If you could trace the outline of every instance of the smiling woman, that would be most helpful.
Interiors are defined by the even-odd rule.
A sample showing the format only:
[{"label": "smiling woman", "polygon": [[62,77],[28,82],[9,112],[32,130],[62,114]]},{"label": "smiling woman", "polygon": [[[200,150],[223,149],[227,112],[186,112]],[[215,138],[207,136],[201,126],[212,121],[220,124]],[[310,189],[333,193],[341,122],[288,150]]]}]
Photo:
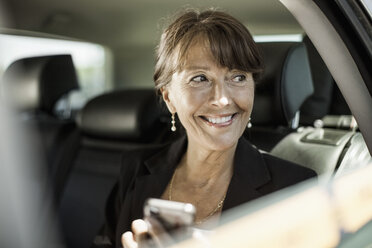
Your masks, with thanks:
[{"label": "smiling woman", "polygon": [[[32,147],[38,148],[37,143],[42,143],[41,160],[46,161],[42,169],[49,172],[47,187],[37,181],[34,186],[48,189],[56,200],[54,217],[61,244],[42,244],[49,235],[38,224],[43,224],[37,213],[29,212],[33,206],[44,216],[49,200],[36,203],[35,190],[7,175],[17,166],[0,168],[2,200],[0,209],[11,225],[1,223],[0,243],[10,240],[19,243],[16,247],[88,247],[104,222],[104,209],[110,192],[120,176],[120,180],[107,205],[107,235],[112,245],[121,246],[121,233],[128,231],[126,241],[147,228],[141,220],[130,224],[137,218],[147,220],[144,204],[149,197],[194,203],[197,210],[196,223],[199,227],[214,217],[223,228],[212,232],[217,239],[211,247],[261,247],[302,247],[298,242],[301,238],[304,247],[321,247],[319,240],[327,237],[328,247],[334,247],[341,239],[341,247],[365,247],[372,242],[372,222],[364,231],[366,239],[354,232],[371,220],[372,205],[362,200],[371,199],[364,188],[358,196],[358,186],[367,174],[363,171],[341,187],[337,182],[356,169],[367,165],[372,149],[372,69],[372,44],[370,0],[249,0],[207,0],[146,0],[124,1],[78,0],[53,1],[43,0],[2,0],[0,4],[0,74],[11,72],[20,65],[26,64],[11,84],[18,94],[14,97],[5,87],[0,87],[1,95],[14,100],[29,101],[28,89],[48,88],[37,98],[32,98],[36,108],[27,109],[14,117],[32,130]],[[52,71],[39,62],[48,60],[33,57],[40,55],[55,58],[59,53],[71,54],[83,93],[98,93],[112,85],[113,91],[96,97],[83,106],[74,119],[69,99],[80,104],[75,94],[63,95],[57,102],[49,101],[61,85],[63,91],[76,80],[58,80],[70,73],[59,66]],[[320,187],[324,199],[296,197],[291,208],[275,199],[288,197],[283,191],[266,195],[310,176],[310,172],[272,156],[288,160],[314,170],[319,174],[321,184],[330,179],[330,183]],[[189,6],[205,9],[213,5],[238,19],[227,24],[232,18],[223,14],[190,12],[165,31],[158,29],[168,26],[164,18]],[[239,22],[249,29],[263,56],[265,69],[257,80],[252,61],[255,66],[254,43],[238,48],[251,40]],[[169,110],[164,101],[158,106],[153,83],[154,67],[154,48],[160,42],[158,51],[170,51],[158,58],[159,74],[159,97],[168,100]],[[22,158],[20,148],[11,145],[19,135],[9,132],[1,138],[7,154]],[[20,206],[21,215],[11,206],[11,199],[22,199]],[[342,245],[343,240],[364,239],[365,244]],[[72,43],[94,48],[86,52],[82,46],[70,49]],[[13,230],[12,224],[31,229],[31,233],[18,228]],[[292,193],[302,191],[302,184],[294,186]],[[7,116],[1,115],[1,126],[8,122]],[[34,172],[28,159],[23,165]],[[48,100],[47,111],[39,107]],[[245,129],[250,117],[253,127]],[[5,55],[11,53],[18,56],[8,59]],[[240,220],[236,228],[231,228],[235,220]],[[17,58],[16,66],[7,67]],[[13,37],[7,43],[3,42],[5,37]],[[265,205],[269,211],[259,212]],[[72,64],[66,59],[62,66]],[[326,224],[333,219],[334,226]],[[14,171],[22,176],[22,171]]]},{"label": "smiling woman", "polygon": [[[182,202],[192,203],[196,208],[195,225],[203,228],[217,222],[222,212],[238,205],[315,176],[314,171],[274,157],[267,154],[262,154],[247,141],[242,135],[248,124],[253,106],[255,81],[263,67],[258,49],[249,32],[242,23],[226,13],[213,10],[201,12],[190,10],[180,16],[163,32],[158,49],[154,78],[155,84],[167,106],[174,126],[176,113],[186,132],[186,136],[168,145],[137,150],[125,153],[119,183],[112,193],[107,206],[107,236],[113,246],[120,247],[121,243],[126,247],[136,247],[141,234],[146,233],[147,225],[141,220],[133,221],[143,217],[142,208],[147,198],[151,197]],[[130,232],[132,226],[134,235]]]},{"label": "smiling woman", "polygon": [[200,146],[209,150],[224,150],[235,146],[237,141],[242,134],[246,127],[253,107],[254,83],[251,73],[237,70],[231,70],[218,64],[212,54],[207,43],[203,42],[203,38],[198,38],[191,44],[183,67],[178,72],[174,73],[171,82],[167,86],[163,86],[162,93],[169,109],[172,114],[177,113],[180,120],[187,132],[189,144],[193,143],[192,147],[196,147]]}]

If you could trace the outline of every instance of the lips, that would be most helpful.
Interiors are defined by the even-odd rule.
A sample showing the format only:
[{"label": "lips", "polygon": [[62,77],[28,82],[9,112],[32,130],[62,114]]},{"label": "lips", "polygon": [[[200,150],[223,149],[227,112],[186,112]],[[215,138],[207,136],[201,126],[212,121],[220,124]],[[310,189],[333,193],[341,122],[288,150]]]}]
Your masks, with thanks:
[{"label": "lips", "polygon": [[231,114],[230,116],[222,117],[214,118],[206,117],[206,119],[210,122],[214,124],[219,124],[224,123],[231,120],[232,116]]},{"label": "lips", "polygon": [[237,113],[232,114],[217,116],[200,116],[201,120],[202,119],[210,125],[215,126],[226,126],[231,124],[233,120]]}]

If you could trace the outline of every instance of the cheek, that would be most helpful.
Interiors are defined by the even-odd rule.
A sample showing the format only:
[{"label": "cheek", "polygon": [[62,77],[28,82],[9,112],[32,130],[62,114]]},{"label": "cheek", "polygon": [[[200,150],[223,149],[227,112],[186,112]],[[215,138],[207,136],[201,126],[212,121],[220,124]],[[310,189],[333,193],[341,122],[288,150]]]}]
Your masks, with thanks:
[{"label": "cheek", "polygon": [[248,89],[240,90],[236,92],[235,97],[235,102],[238,106],[241,109],[246,112],[252,113],[251,112],[253,107],[254,97],[254,90],[249,88]]},{"label": "cheek", "polygon": [[178,112],[185,115],[191,115],[195,114],[198,110],[205,102],[207,98],[207,94],[204,92],[199,90],[195,90],[188,88],[178,91],[178,94],[175,104]]},{"label": "cheek", "polygon": [[207,101],[208,97],[208,93],[205,91],[192,89],[188,91],[183,95],[183,99],[190,107],[195,108],[197,108],[204,104]]}]

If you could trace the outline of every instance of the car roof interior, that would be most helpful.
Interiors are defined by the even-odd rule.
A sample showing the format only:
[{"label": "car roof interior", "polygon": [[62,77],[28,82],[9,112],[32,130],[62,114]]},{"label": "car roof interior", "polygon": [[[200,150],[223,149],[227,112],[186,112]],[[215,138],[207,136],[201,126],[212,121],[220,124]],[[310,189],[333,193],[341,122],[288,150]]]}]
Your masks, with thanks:
[{"label": "car roof interior", "polygon": [[[74,1],[70,0],[54,2],[52,8],[49,1],[43,0],[24,1],[12,0],[3,0],[3,7],[9,17],[2,27],[6,28],[31,31],[97,43],[105,46],[111,49],[114,60],[114,86],[124,87],[128,85],[138,87],[149,87],[153,85],[152,80],[154,53],[154,49],[159,39],[162,28],[168,23],[167,18],[171,18],[177,12],[190,7],[204,9],[212,7],[227,11],[245,24],[254,35],[283,34],[302,34],[303,30],[286,8],[278,0],[252,0],[248,1],[240,0],[224,1],[220,0],[208,1],[185,0],[179,1],[165,0],[153,1],[149,0],[129,1],[112,0],[108,2],[97,0],[84,0]],[[140,72],[135,68],[141,68]]]}]

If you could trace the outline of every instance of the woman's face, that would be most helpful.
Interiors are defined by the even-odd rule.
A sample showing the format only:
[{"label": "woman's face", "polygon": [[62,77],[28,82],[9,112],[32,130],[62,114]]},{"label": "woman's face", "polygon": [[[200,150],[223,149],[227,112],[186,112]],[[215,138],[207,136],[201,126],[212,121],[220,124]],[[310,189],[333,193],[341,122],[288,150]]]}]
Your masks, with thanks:
[{"label": "woman's face", "polygon": [[251,73],[237,70],[230,70],[225,67],[221,67],[214,59],[206,42],[199,40],[192,44],[187,52],[184,65],[181,70],[173,74],[171,82],[162,90],[163,97],[166,102],[169,109],[172,113],[176,112],[182,124],[186,129],[189,142],[196,143],[206,149],[211,150],[224,150],[230,148],[235,145],[242,134],[247,125],[252,109],[254,97],[254,81]]}]

